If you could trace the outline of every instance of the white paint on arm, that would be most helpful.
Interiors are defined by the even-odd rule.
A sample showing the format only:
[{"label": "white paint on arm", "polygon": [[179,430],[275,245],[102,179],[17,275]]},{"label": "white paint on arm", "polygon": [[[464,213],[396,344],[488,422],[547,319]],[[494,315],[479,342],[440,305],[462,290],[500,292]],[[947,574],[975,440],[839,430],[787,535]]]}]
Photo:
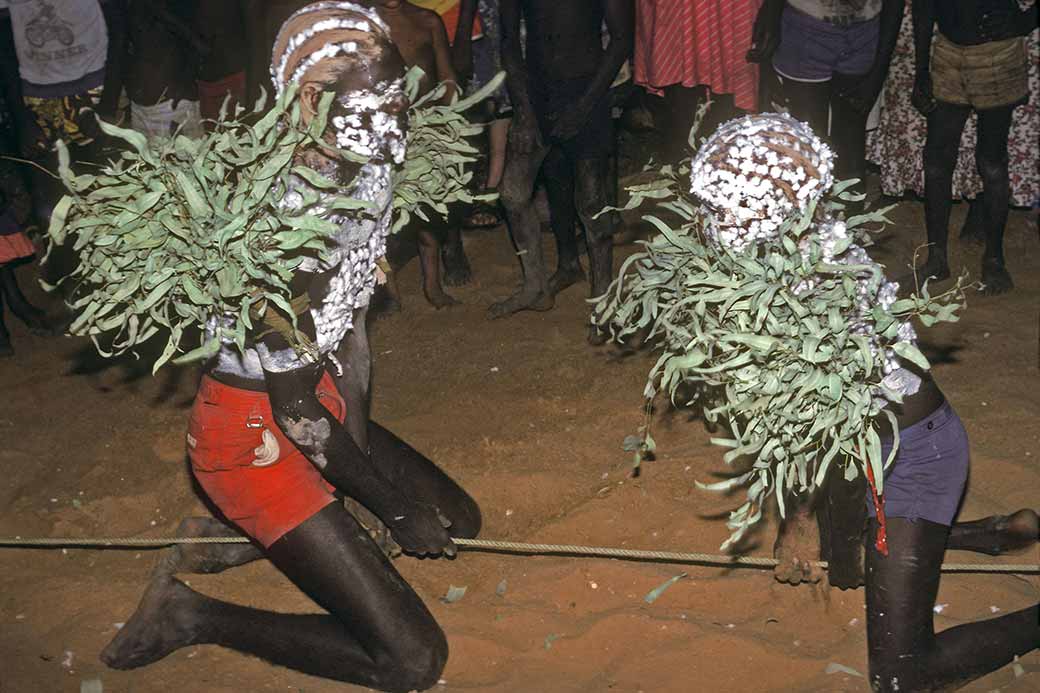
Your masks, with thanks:
[{"label": "white paint on arm", "polygon": [[324,418],[312,420],[305,417],[295,420],[286,417],[278,422],[286,436],[320,469],[324,470],[328,462],[325,454],[332,431],[330,422]]}]

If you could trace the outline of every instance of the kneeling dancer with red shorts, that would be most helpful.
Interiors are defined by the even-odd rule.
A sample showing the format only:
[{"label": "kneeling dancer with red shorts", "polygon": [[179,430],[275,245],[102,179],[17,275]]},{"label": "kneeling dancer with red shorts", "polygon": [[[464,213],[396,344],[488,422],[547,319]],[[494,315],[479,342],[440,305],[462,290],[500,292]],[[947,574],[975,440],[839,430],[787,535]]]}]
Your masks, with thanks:
[{"label": "kneeling dancer with red shorts", "polygon": [[[227,344],[209,365],[193,406],[187,439],[193,474],[212,502],[253,544],[181,546],[162,559],[135,614],[101,654],[108,666],[125,669],[150,664],[182,646],[215,643],[313,675],[390,691],[425,689],[437,682],[448,655],[446,637],[418,596],[397,572],[372,537],[336,496],[348,496],[376,517],[365,524],[384,526],[404,551],[421,556],[455,555],[452,537],[475,537],[482,522],[477,504],[437,466],[367,416],[371,359],[364,318],[389,230],[392,197],[391,168],[404,159],[407,100],[403,92],[404,64],[383,22],[372,10],[347,2],[319,2],[306,6],[286,20],[273,47],[272,76],[278,92],[295,83],[304,120],[314,117],[323,93],[335,93],[325,140],[369,159],[364,165],[348,163],[317,147],[305,150],[299,163],[343,184],[338,193],[369,202],[378,213],[328,215],[339,226],[334,247],[324,260],[305,259],[291,282],[299,329],[315,348],[301,352],[294,348],[292,330],[257,322],[243,353]],[[240,606],[201,595],[171,576],[177,571],[216,572],[264,556],[328,613],[286,614]],[[182,535],[235,535],[237,531],[211,518],[190,518],[181,524]],[[291,176],[283,205],[298,205],[307,182]]]}]

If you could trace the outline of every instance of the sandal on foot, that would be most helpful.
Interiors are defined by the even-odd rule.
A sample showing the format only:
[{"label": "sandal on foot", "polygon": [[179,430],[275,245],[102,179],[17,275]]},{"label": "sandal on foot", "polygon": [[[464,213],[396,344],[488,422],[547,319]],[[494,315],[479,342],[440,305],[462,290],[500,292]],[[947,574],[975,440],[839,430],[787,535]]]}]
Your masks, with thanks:
[{"label": "sandal on foot", "polygon": [[[498,201],[492,202],[485,202],[483,201],[474,203],[472,210],[463,223],[464,228],[489,228],[497,226],[504,222],[500,209]],[[493,190],[486,190],[482,194],[496,192]]]}]

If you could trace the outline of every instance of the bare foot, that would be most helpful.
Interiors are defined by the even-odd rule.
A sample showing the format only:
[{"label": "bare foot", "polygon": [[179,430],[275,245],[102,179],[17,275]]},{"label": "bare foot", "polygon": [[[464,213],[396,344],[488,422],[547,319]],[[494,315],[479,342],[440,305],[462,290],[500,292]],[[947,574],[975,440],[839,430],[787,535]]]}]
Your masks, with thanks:
[{"label": "bare foot", "polygon": [[472,279],[472,271],[468,260],[460,245],[457,249],[447,244],[442,247],[442,258],[444,269],[441,281],[447,286],[461,286],[469,283]]},{"label": "bare foot", "polygon": [[825,576],[822,568],[810,564],[820,558],[820,541],[818,525],[808,510],[800,510],[791,514],[782,523],[774,547],[774,556],[779,562],[774,568],[774,577],[778,581],[794,585],[804,582],[818,583]]},{"label": "bare foot", "polygon": [[585,280],[586,276],[580,265],[572,265],[574,266],[559,267],[548,281],[548,290],[554,296],[564,289],[574,284]]},{"label": "bare foot", "polygon": [[[503,221],[500,211],[498,200],[490,202],[481,202],[475,203],[469,216],[463,223],[463,228],[492,228],[501,225]],[[496,192],[495,190],[490,188],[483,191],[483,193]]]},{"label": "bare foot", "polygon": [[1001,547],[1003,551],[1011,551],[1032,546],[1040,541],[1040,516],[1032,509],[1021,509],[1006,518],[1006,522],[1003,528],[1005,540]]},{"label": "bare foot", "polygon": [[402,549],[392,537],[391,533],[384,523],[364,506],[352,498],[347,497],[343,499],[344,506],[366,531],[388,558],[394,558],[401,555]]},{"label": "bare foot", "polygon": [[1022,509],[1009,516],[997,515],[967,522],[958,522],[952,527],[948,541],[948,549],[965,550],[996,556],[1007,552],[1029,547],[1037,542],[1040,531],[1037,513],[1030,509]]},{"label": "bare foot", "polygon": [[439,287],[424,287],[424,294],[428,302],[437,310],[457,305],[458,301],[446,293]]},{"label": "bare foot", "polygon": [[991,260],[983,260],[982,271],[983,293],[986,295],[997,295],[1009,292],[1014,288],[1013,280],[1002,262]]},{"label": "bare foot", "polygon": [[539,290],[523,289],[509,298],[491,305],[488,310],[488,319],[497,319],[525,310],[532,310],[541,312],[550,310],[554,305],[554,298],[550,292]]},{"label": "bare foot", "polygon": [[951,276],[947,261],[931,255],[924,264],[913,269],[913,271],[896,278],[902,292],[914,291],[928,279],[934,282],[946,280]]},{"label": "bare foot", "polygon": [[[262,550],[250,543],[232,543],[230,544],[178,544],[169,549],[157,564],[153,577],[183,572],[192,573],[218,573],[230,568],[263,558]],[[190,517],[182,520],[176,532],[176,537],[239,537],[244,536],[234,529],[213,518],[199,517]]]},{"label": "bare foot", "polygon": [[109,667],[117,669],[132,669],[158,661],[175,650],[195,643],[198,635],[195,625],[196,611],[202,604],[202,597],[174,578],[160,575],[154,578],[145,592],[134,614],[101,653],[99,658]]},{"label": "bare foot", "polygon": [[935,256],[930,256],[923,266],[916,268],[917,279],[922,283],[927,279],[931,279],[934,281],[940,281],[950,278],[950,272],[946,258],[940,259]]}]

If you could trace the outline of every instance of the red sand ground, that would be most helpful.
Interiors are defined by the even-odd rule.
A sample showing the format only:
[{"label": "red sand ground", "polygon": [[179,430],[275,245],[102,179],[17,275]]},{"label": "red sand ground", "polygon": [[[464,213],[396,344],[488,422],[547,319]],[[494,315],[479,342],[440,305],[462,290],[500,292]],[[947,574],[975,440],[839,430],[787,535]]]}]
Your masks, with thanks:
[{"label": "red sand ground", "polygon": [[[583,343],[584,289],[576,286],[560,296],[556,310],[487,323],[484,308],[511,291],[518,267],[502,229],[466,239],[477,281],[453,292],[464,304],[439,314],[424,304],[414,263],[401,276],[407,312],[375,325],[375,417],[448,469],[484,507],[486,538],[713,552],[728,533],[719,517],[738,500],[696,491],[693,480],[708,480],[724,466],[701,424],[678,414],[658,417],[655,430],[661,454],[634,480],[620,442],[639,425],[648,356],[620,359],[609,349],[591,349]],[[768,571],[653,565],[593,559],[515,557],[465,552],[454,562],[399,559],[397,566],[422,595],[449,635],[452,655],[439,690],[515,692],[866,690],[864,678],[824,672],[829,662],[867,671],[862,592],[779,585]],[[202,513],[183,464],[186,411],[195,383],[194,371],[133,379],[122,366],[82,376],[70,372],[87,347],[82,340],[33,338],[13,327],[17,358],[1,363],[0,535],[167,535],[185,515]],[[105,669],[96,656],[137,602],[155,553],[127,551],[0,549],[0,692],[78,691],[81,680],[100,677],[106,691],[355,691],[215,647],[189,647],[142,671],[118,672]],[[1038,403],[1038,253],[1035,214],[1013,213],[1007,253],[1018,289],[1004,298],[973,297],[962,323],[930,331],[925,338],[942,384],[965,420],[973,442],[973,472],[963,518],[1013,510],[1040,499]],[[948,605],[935,620],[941,629],[1036,602],[1037,578],[950,575],[943,580],[938,602]],[[258,562],[218,576],[188,576],[192,586],[217,597],[290,611],[316,608],[269,565]],[[1006,667],[969,686],[968,690],[1040,691],[1040,654],[1022,658],[1023,677]],[[885,251],[894,264],[904,264],[923,224],[920,204],[903,203]],[[642,599],[651,589],[683,570],[689,574],[650,606]],[[977,269],[980,250],[953,242],[956,262]],[[469,588],[463,600],[449,605],[438,601],[451,584]],[[768,555],[775,527],[764,524],[754,553]],[[1035,550],[1007,560],[1036,561]]]}]

